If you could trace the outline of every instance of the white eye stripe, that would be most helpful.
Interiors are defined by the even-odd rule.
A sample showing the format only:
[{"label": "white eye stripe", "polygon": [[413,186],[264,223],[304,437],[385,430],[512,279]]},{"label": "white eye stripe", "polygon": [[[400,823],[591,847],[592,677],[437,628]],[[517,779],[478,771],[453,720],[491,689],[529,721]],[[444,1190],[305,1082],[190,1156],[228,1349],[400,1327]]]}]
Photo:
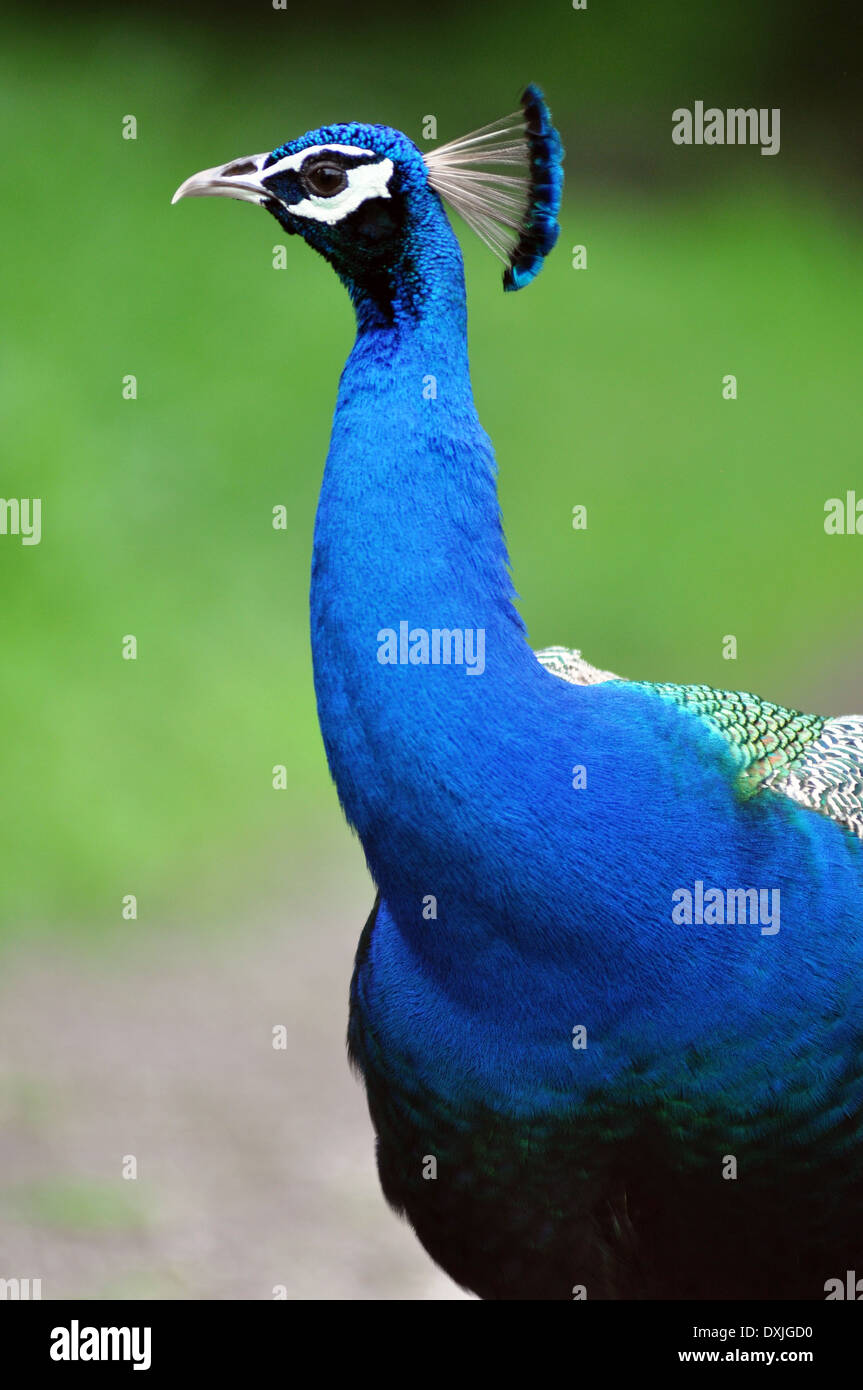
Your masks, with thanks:
[{"label": "white eye stripe", "polygon": [[268,177],[273,174],[284,172],[297,172],[308,157],[330,153],[334,153],[352,156],[368,157],[371,152],[360,147],[353,147],[337,144],[308,147],[296,153],[285,156],[273,165],[261,170],[262,177]]},{"label": "white eye stripe", "polygon": [[[345,172],[348,186],[332,197],[314,196],[286,205],[288,212],[332,225],[359,208],[364,201],[374,198],[390,198],[389,182],[394,170],[393,162],[387,158],[377,163],[360,165]],[[346,147],[331,146],[322,148],[347,152]],[[304,151],[304,156],[310,152]]]}]

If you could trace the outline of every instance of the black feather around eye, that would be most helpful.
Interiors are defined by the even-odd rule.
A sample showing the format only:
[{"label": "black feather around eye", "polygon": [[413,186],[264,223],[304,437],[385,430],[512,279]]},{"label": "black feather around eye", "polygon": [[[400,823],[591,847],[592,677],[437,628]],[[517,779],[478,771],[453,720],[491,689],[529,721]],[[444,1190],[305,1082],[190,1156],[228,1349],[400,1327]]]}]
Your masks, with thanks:
[{"label": "black feather around eye", "polygon": [[348,185],[347,173],[343,168],[331,161],[308,161],[301,171],[301,180],[306,191],[315,196],[327,198],[342,192]]}]

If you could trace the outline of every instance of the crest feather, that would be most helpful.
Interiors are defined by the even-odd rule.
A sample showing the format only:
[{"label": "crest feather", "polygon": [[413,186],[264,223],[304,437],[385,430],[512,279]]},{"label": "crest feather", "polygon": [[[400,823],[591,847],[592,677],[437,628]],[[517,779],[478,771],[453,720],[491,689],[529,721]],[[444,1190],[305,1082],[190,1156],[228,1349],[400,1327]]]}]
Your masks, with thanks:
[{"label": "crest feather", "polygon": [[503,281],[505,290],[520,289],[536,276],[559,234],[558,216],[563,184],[563,148],[540,89],[531,83],[522,95],[519,109],[505,117],[424,154],[430,185],[463,219],[505,264]]}]

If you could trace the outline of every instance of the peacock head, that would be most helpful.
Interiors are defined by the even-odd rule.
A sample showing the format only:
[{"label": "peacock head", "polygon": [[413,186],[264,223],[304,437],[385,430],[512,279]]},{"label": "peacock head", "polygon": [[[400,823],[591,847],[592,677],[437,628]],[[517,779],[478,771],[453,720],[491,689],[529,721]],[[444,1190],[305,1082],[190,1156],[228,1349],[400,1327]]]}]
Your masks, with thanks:
[{"label": "peacock head", "polygon": [[191,196],[225,196],[261,205],[274,215],[286,233],[299,235],[332,264],[355,298],[367,298],[383,309],[406,297],[428,273],[427,262],[449,231],[440,203],[443,197],[504,262],[504,288],[517,290],[534,278],[557,238],[562,181],[562,148],[541,92],[533,85],[524,92],[518,111],[474,133],[423,152],[406,135],[388,127],[351,123],[320,128],[264,154],[240,158],[191,176],[178,189],[172,201]]}]

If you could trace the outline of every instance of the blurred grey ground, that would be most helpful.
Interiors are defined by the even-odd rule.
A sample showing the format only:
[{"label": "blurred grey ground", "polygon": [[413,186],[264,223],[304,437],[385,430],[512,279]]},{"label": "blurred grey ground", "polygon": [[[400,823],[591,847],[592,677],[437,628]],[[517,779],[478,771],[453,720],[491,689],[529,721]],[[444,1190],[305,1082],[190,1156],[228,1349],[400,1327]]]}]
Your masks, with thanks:
[{"label": "blurred grey ground", "polygon": [[[200,929],[153,936],[142,922],[123,924],[129,941],[113,952],[29,951],[4,958],[0,985],[0,1277],[41,1278],[43,1298],[272,1299],[274,1285],[286,1285],[288,1299],[455,1299],[465,1297],[425,1254],[410,1229],[384,1205],[374,1167],[372,1133],[361,1086],[348,1069],[344,1043],[349,978],[356,942],[371,901],[370,884],[352,855],[346,868],[311,866],[302,892],[318,891],[319,906],[299,911],[294,902],[266,923],[208,936]],[[137,1181],[121,1178],[123,1156],[138,1158]],[[272,1027],[287,1026],[287,1050],[272,1049]]]}]

